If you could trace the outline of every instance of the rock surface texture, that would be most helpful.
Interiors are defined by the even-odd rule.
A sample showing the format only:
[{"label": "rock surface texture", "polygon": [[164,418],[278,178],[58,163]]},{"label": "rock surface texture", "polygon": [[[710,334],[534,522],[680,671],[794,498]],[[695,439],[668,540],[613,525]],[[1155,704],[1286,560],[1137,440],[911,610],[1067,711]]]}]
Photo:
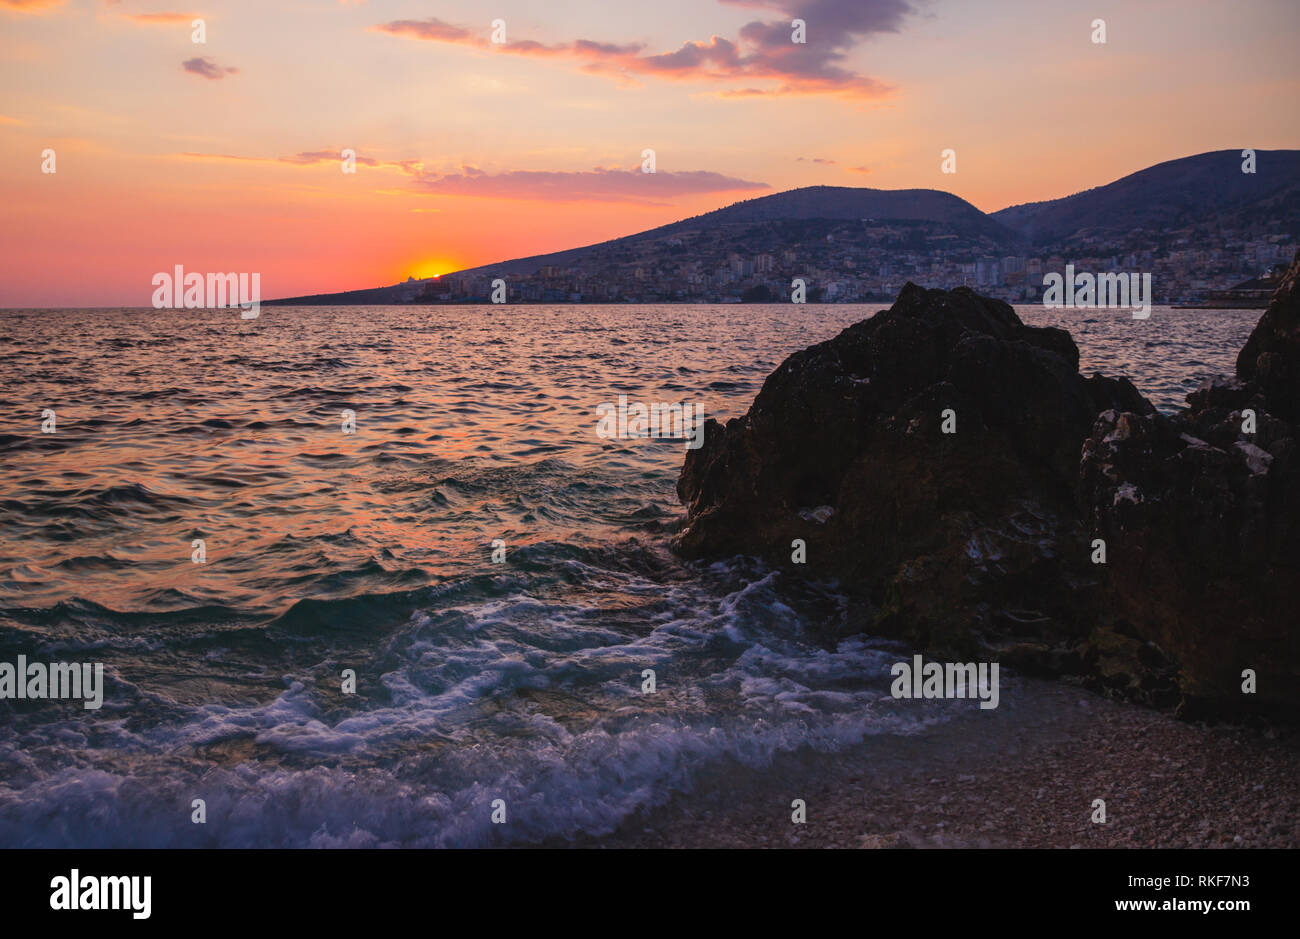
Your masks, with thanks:
[{"label": "rock surface texture", "polygon": [[[1300,347],[1300,253],[1237,359],[1236,376],[1212,379],[1188,396],[1188,408],[1170,417],[1113,410],[1101,413],[1084,445],[1080,476],[1080,501],[1109,550],[1110,607],[1175,659],[1188,714],[1266,713],[1294,720],[1300,711],[1300,635],[1296,600],[1300,595]],[[1255,673],[1256,694],[1243,694],[1244,670]]]},{"label": "rock surface texture", "polygon": [[[1068,674],[1157,705],[1182,700],[1190,713],[1286,709],[1297,701],[1295,614],[1297,549],[1296,424],[1300,370],[1299,257],[1238,360],[1238,377],[1210,382],[1189,397],[1190,410],[1161,417],[1127,379],[1079,375],[1077,348],[1067,331],[1025,326],[1009,305],[961,288],[949,291],[905,286],[893,307],[787,359],[767,380],[746,415],[722,425],[709,420],[702,448],[688,452],[677,490],[689,513],[675,544],[687,556],[755,555],[794,574],[837,582],[850,599],[847,629],[901,638],[936,655],[978,656],[1037,673]],[[1259,693],[1243,704],[1240,672],[1255,668]],[[1243,408],[1256,411],[1257,429],[1243,433]],[[1094,563],[1096,538],[1105,541],[1106,564]],[[791,559],[803,541],[806,563]]]}]

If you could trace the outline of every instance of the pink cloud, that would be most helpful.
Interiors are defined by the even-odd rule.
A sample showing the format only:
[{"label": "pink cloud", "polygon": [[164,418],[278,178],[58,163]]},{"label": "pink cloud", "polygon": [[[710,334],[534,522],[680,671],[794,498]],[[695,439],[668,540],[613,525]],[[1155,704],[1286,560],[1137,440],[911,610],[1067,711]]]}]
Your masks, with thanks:
[{"label": "pink cloud", "polygon": [[18,10],[22,12],[38,12],[49,9],[62,4],[64,0],[0,0],[0,7]]},{"label": "pink cloud", "polygon": [[182,66],[183,70],[210,80],[217,80],[224,79],[227,75],[238,74],[238,68],[220,66],[208,57],[196,57],[183,61]]},{"label": "pink cloud", "polygon": [[415,173],[415,185],[420,191],[444,195],[551,202],[603,201],[663,204],[676,197],[709,193],[764,190],[771,188],[767,184],[745,180],[710,171],[694,171],[643,173],[639,167],[631,169],[596,167],[588,171],[539,171],[519,170],[491,173],[465,166],[460,173],[442,174],[421,170]]},{"label": "pink cloud", "polygon": [[[912,7],[904,0],[792,0],[768,3],[731,0],[733,5],[780,10],[787,14],[779,20],[747,22],[736,41],[715,35],[705,41],[689,40],[673,51],[647,54],[642,43],[620,44],[580,39],[569,43],[547,44],[530,39],[494,45],[481,33],[437,19],[394,21],[372,27],[387,34],[427,41],[448,43],[511,54],[577,60],[582,71],[625,77],[632,75],[707,82],[768,81],[774,84],[723,90],[722,95],[736,97],[805,94],[830,94],[861,98],[881,97],[893,89],[888,85],[843,66],[849,51],[873,34],[897,31]],[[797,18],[806,22],[805,42],[793,43],[791,21]]]},{"label": "pink cloud", "polygon": [[188,25],[200,15],[195,13],[171,12],[158,12],[154,13],[126,14],[128,18],[142,25],[170,25],[183,23]]},{"label": "pink cloud", "polygon": [[[515,170],[492,172],[470,165],[462,165],[457,172],[443,173],[426,168],[419,160],[385,161],[359,155],[354,159],[358,165],[393,169],[411,178],[411,188],[405,191],[431,195],[550,202],[606,201],[658,205],[670,204],[673,198],[699,194],[766,190],[772,188],[766,183],[745,180],[710,171],[691,171],[643,173],[638,165],[632,169],[595,167],[585,171],[549,171]],[[193,159],[279,164],[303,167],[339,163],[342,152],[337,148],[323,148],[275,158],[188,152],[178,156]]]}]

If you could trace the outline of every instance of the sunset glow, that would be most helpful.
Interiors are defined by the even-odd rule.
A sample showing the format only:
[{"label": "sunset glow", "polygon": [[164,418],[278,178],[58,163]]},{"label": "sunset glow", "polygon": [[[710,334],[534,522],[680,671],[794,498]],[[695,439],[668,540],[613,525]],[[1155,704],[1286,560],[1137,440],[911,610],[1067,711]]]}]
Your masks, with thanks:
[{"label": "sunset glow", "polygon": [[[0,863],[0,905],[32,922],[276,927],[327,932],[488,926],[610,928],[690,924],[673,900],[712,889],[735,911],[824,913],[874,888],[858,918],[920,931],[1085,919],[1141,911],[1213,913],[1281,909],[1300,832],[1300,497],[1300,0],[216,0],[0,0]],[[716,877],[722,850],[730,869],[761,852],[753,877]],[[721,892],[733,883],[773,888],[753,901]],[[630,888],[611,866],[632,858]]]},{"label": "sunset glow", "polygon": [[[789,21],[783,6],[669,0],[651,5],[535,4],[504,0],[491,13],[465,0],[431,6],[411,0],[289,7],[239,0],[205,11],[206,43],[193,43],[189,13],[81,0],[46,4],[0,2],[0,157],[3,161],[0,305],[147,304],[150,274],[180,262],[198,270],[260,270],[267,297],[368,287],[618,237],[759,195],[812,184],[946,189],[987,211],[1100,185],[1157,162],[1224,147],[1293,147],[1300,126],[1290,45],[1300,14],[1289,0],[1260,3],[1248,17],[1211,1],[1173,17],[1163,1],[1111,11],[1104,61],[1075,3],[1008,0],[978,8],[951,0],[864,3],[844,22],[837,54],[767,50],[761,29]],[[1061,105],[1084,86],[1098,105],[1086,116]],[[961,154],[958,174],[941,175],[938,154],[949,146]],[[493,16],[509,24],[505,45],[489,41]],[[655,176],[638,171],[646,148],[658,156]],[[57,174],[40,172],[45,149],[57,152]],[[340,153],[355,150],[356,174],[341,173]],[[1087,147],[1060,146],[1083,133]],[[1076,19],[1077,42],[1062,38]],[[1252,116],[1274,116],[1263,129]]]}]

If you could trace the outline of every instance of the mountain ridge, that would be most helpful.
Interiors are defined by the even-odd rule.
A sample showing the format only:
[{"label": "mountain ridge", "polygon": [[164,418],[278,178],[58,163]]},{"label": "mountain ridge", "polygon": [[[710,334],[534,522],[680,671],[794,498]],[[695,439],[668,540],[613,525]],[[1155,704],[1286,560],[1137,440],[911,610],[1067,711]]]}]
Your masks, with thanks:
[{"label": "mountain ridge", "polygon": [[619,243],[634,244],[721,224],[824,219],[845,220],[862,219],[920,221],[970,226],[1012,242],[1018,240],[1014,233],[968,202],[946,191],[927,189],[886,190],[862,187],[836,187],[819,185],[799,188],[740,201],[705,213],[636,233],[577,248],[486,264],[453,272],[457,275],[530,273],[539,267],[570,262],[583,253]]},{"label": "mountain ridge", "polygon": [[1175,227],[1190,224],[1204,224],[1215,211],[1247,211],[1251,205],[1280,196],[1290,198],[1290,212],[1300,212],[1300,150],[1255,150],[1255,173],[1242,172],[1242,150],[1219,150],[1178,158],[1153,165],[1106,184],[1052,200],[1018,204],[990,214],[1035,244],[1051,244],[1071,234],[1091,229],[1121,231],[1154,226]]},{"label": "mountain ridge", "polygon": [[[1300,232],[1300,150],[1255,150],[1256,173],[1241,172],[1241,150],[1217,150],[1161,162],[1107,183],[1055,199],[1018,204],[987,214],[955,194],[935,189],[885,190],[865,187],[809,186],[751,198],[641,232],[559,251],[498,261],[441,275],[461,278],[531,275],[545,267],[563,268],[618,259],[627,264],[629,251],[639,245],[706,233],[739,233],[744,225],[763,225],[768,236],[794,233],[805,238],[817,222],[893,223],[932,232],[937,225],[970,254],[1008,253],[1032,246],[1063,252],[1109,246],[1118,254],[1171,229],[1214,229],[1244,225],[1259,228],[1282,218],[1292,238]],[[388,286],[274,300],[267,303],[371,303],[408,302],[435,277]]]}]

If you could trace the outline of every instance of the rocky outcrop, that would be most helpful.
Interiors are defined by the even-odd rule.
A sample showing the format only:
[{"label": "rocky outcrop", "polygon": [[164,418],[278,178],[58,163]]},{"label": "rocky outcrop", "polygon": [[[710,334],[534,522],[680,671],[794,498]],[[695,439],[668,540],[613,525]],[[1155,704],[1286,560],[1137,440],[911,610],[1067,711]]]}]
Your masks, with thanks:
[{"label": "rocky outcrop", "polygon": [[[1148,414],[1152,409],[1127,380],[1079,376],[1077,347],[1066,331],[1023,325],[1010,306],[967,290],[927,290],[908,284],[891,308],[787,359],[767,380],[747,414],[722,426],[710,420],[701,449],[689,452],[677,486],[689,516],[676,544],[689,555],[750,554],[798,573],[839,581],[853,597],[852,628],[905,638],[921,649],[991,657],[1026,668],[1057,673],[1085,670],[1083,641],[1095,627],[1102,588],[1074,497],[1080,442],[1103,409]],[[806,561],[798,564],[798,541],[805,545]]]},{"label": "rocky outcrop", "polygon": [[1254,383],[1276,417],[1290,422],[1300,421],[1300,282],[1300,250],[1283,279],[1273,299],[1237,358],[1236,371],[1239,380]]},{"label": "rocky outcrop", "polygon": [[[981,656],[1039,673],[1066,674],[1153,704],[1182,702],[1186,715],[1252,712],[1295,717],[1300,679],[1295,606],[1300,561],[1298,408],[1297,269],[1294,265],[1238,362],[1238,376],[1207,383],[1189,397],[1190,409],[1172,417],[1160,416],[1126,379],[1079,375],[1077,347],[1066,331],[1026,326],[1008,305],[967,290],[927,290],[908,284],[891,308],[787,359],[767,380],[747,414],[722,426],[710,420],[701,449],[688,452],[677,489],[689,512],[675,545],[688,556],[757,555],[792,573],[837,581],[851,599],[848,628],[902,638],[936,655]],[[1255,669],[1258,694],[1242,695],[1242,670]]]},{"label": "rocky outcrop", "polygon": [[[1296,602],[1300,595],[1300,351],[1300,253],[1238,358],[1236,377],[1212,379],[1188,396],[1188,408],[1170,417],[1113,410],[1101,413],[1084,445],[1080,474],[1080,501],[1108,551],[1109,607],[1177,660],[1186,714],[1265,714],[1293,719],[1300,715],[1300,634]],[[1247,669],[1254,673],[1255,694],[1242,693]]]}]

